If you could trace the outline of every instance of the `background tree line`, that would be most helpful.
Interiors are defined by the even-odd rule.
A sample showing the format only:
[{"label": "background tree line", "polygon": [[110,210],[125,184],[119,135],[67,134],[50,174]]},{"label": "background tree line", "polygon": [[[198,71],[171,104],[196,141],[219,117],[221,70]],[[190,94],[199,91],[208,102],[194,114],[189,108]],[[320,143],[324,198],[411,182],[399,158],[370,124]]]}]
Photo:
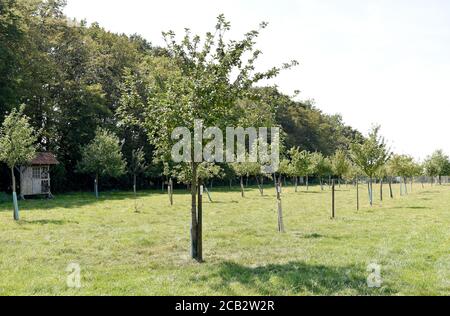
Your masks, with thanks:
[{"label": "background tree line", "polygon": [[[81,147],[92,141],[98,128],[108,130],[117,135],[123,144],[122,153],[129,164],[133,159],[133,151],[142,148],[147,161],[152,161],[144,177],[138,179],[139,185],[148,187],[151,181],[156,186],[164,177],[164,164],[152,162],[154,148],[147,142],[147,132],[138,127],[120,123],[118,109],[125,96],[129,97],[130,88],[134,94],[135,102],[148,103],[146,90],[149,86],[161,84],[169,77],[176,76],[176,70],[170,68],[170,55],[166,49],[154,46],[139,35],[127,36],[106,31],[97,24],[88,25],[85,21],[69,20],[63,13],[65,0],[0,0],[0,124],[13,108],[24,105],[24,114],[30,118],[30,123],[38,132],[38,150],[54,152],[61,164],[52,171],[52,187],[55,192],[92,189],[91,178],[79,172],[77,166],[82,157]],[[271,115],[283,129],[287,148],[295,146],[330,156],[338,149],[347,149],[355,139],[363,139],[359,132],[343,124],[341,116],[327,115],[316,109],[311,101],[299,102],[281,92],[275,87],[256,88],[255,94],[260,95],[257,100],[241,99],[243,117],[250,123],[255,116]],[[128,173],[116,179],[106,179],[102,183],[104,188],[130,188],[134,177]],[[1,164],[0,191],[10,190],[8,168]]]}]

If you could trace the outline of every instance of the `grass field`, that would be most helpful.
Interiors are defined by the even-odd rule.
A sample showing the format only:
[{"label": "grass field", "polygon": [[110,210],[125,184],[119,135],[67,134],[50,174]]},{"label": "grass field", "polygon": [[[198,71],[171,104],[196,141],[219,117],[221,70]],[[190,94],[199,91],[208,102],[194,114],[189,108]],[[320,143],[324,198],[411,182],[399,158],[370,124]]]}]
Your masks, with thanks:
[{"label": "grass field", "polygon": [[[39,200],[21,202],[21,222],[12,221],[11,203],[0,203],[0,295],[439,295],[450,295],[450,186],[415,186],[413,192],[400,198],[397,184],[393,201],[386,195],[382,206],[377,202],[371,209],[367,204],[367,191],[361,190],[362,208],[358,213],[355,209],[355,188],[342,186],[337,192],[337,219],[330,220],[330,190],[321,191],[317,186],[297,193],[290,187],[283,190],[283,200],[286,234],[278,234],[275,194],[274,188],[266,188],[266,196],[261,197],[257,189],[248,189],[243,200],[238,190],[225,193],[216,188],[212,194],[215,203],[204,202],[204,264],[192,262],[189,256],[189,195],[182,190],[176,193],[174,206],[170,208],[167,196],[156,191],[139,193],[137,202],[141,212],[135,214],[132,193],[103,193],[99,202],[89,193],[60,195],[53,201]],[[81,266],[81,289],[68,288],[66,266],[73,262]],[[373,263],[380,264],[383,283],[380,288],[369,288],[366,281],[369,274],[366,267]]]}]

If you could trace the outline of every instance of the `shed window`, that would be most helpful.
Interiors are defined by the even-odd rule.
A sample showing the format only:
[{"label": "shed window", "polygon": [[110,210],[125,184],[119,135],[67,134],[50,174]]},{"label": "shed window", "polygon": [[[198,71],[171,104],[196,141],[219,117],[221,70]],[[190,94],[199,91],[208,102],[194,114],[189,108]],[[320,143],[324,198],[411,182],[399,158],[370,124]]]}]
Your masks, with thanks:
[{"label": "shed window", "polygon": [[33,167],[32,171],[32,175],[34,179],[40,179],[41,177],[41,168],[39,167]]}]

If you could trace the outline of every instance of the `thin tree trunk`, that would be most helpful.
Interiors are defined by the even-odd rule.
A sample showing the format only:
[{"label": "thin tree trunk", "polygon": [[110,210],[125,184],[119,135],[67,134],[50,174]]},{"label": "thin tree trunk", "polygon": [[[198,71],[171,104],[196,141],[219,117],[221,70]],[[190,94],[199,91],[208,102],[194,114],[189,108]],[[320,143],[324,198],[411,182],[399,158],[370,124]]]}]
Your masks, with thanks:
[{"label": "thin tree trunk", "polygon": [[258,188],[260,192],[261,196],[263,196],[264,195],[263,188],[261,184],[259,176],[258,175],[255,177],[257,182]]},{"label": "thin tree trunk", "polygon": [[320,177],[320,185],[322,192],[324,190],[322,177]]},{"label": "thin tree trunk", "polygon": [[307,174],[306,179],[306,190],[309,191],[309,177]]},{"label": "thin tree trunk", "polygon": [[391,200],[394,196],[393,196],[392,181],[392,177],[389,177],[389,184],[390,196]]},{"label": "thin tree trunk", "polygon": [[295,180],[295,192],[298,192],[298,178],[296,175]]},{"label": "thin tree trunk", "polygon": [[242,175],[240,178],[241,193],[241,197],[244,197],[245,196],[244,189],[244,180]]},{"label": "thin tree trunk", "polygon": [[231,191],[232,188],[232,179],[230,179],[229,182],[229,187]]},{"label": "thin tree trunk", "polygon": [[14,172],[14,167],[11,168],[12,182],[13,201],[13,206],[14,208],[13,213],[13,217],[15,221],[19,221],[20,218],[19,213],[18,201],[17,197],[16,186],[16,180]]},{"label": "thin tree trunk", "polygon": [[405,192],[406,196],[408,193],[407,184],[407,180],[405,176],[404,178],[404,182]]},{"label": "thin tree trunk", "polygon": [[203,203],[202,199],[203,195],[203,187],[202,185],[198,185],[198,193],[197,218],[197,226],[198,224],[197,231],[197,259],[198,263],[203,261],[203,257],[202,236],[202,209]]},{"label": "thin tree trunk", "polygon": [[359,197],[359,180],[357,177],[356,182],[357,198],[357,210],[358,212],[360,208]]},{"label": "thin tree trunk", "polygon": [[199,250],[198,245],[199,236],[198,231],[197,205],[197,189],[198,191],[197,182],[197,164],[193,163],[191,165],[192,170],[191,191],[191,255],[194,260],[201,261],[201,257],[198,251]]},{"label": "thin tree trunk", "polygon": [[383,199],[383,179],[381,179],[380,182],[380,200],[382,203]]},{"label": "thin tree trunk", "polygon": [[370,176],[369,183],[369,194],[370,206],[373,206],[373,186],[372,181],[373,181],[371,177]]},{"label": "thin tree trunk", "polygon": [[279,183],[278,181],[277,190],[277,199],[278,217],[278,230],[280,233],[284,233],[285,232],[283,220],[282,204],[281,195],[281,177]]},{"label": "thin tree trunk", "polygon": [[97,199],[99,198],[98,187],[98,174],[95,175],[94,186],[94,192]]},{"label": "thin tree trunk", "polygon": [[170,203],[171,206],[173,206],[173,181],[171,177],[169,180],[168,189],[168,191]]},{"label": "thin tree trunk", "polygon": [[335,180],[332,180],[332,207],[331,218],[334,219],[335,217]]},{"label": "thin tree trunk", "polygon": [[133,193],[134,199],[135,213],[138,213],[137,199],[136,180],[136,174],[133,174]]}]

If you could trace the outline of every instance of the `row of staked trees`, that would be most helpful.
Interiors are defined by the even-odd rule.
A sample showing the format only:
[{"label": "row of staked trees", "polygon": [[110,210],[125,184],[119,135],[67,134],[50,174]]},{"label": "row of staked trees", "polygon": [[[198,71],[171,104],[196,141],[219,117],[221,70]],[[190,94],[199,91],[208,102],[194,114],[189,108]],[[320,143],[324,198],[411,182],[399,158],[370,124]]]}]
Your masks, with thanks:
[{"label": "row of staked trees", "polygon": [[[281,197],[282,180],[304,178],[307,185],[311,176],[317,178],[322,188],[333,178],[345,179],[367,176],[370,200],[372,204],[372,183],[383,171],[405,177],[401,170],[386,168],[393,157],[376,127],[367,138],[343,123],[341,117],[324,115],[309,102],[297,102],[291,97],[282,94],[274,87],[259,87],[261,81],[276,78],[280,72],[296,66],[298,62],[292,61],[261,72],[256,71],[256,63],[262,52],[256,48],[256,41],[267,22],[236,40],[229,39],[231,24],[220,14],[213,30],[202,37],[193,34],[187,29],[180,39],[173,31],[163,33],[167,47],[156,48],[140,37],[113,34],[105,31],[96,24],[88,26],[83,22],[70,21],[62,13],[64,1],[1,1],[0,35],[1,57],[10,56],[1,63],[0,118],[2,122],[0,134],[0,159],[10,173],[12,192],[16,191],[15,168],[28,162],[38,150],[53,151],[62,163],[55,172],[59,186],[69,189],[90,187],[93,179],[96,197],[100,179],[129,176],[136,192],[138,174],[149,173],[168,180],[170,200],[173,204],[173,181],[189,185],[191,197],[191,257],[202,262],[203,208],[203,191],[212,179],[238,177],[244,197],[244,178],[254,176],[263,196],[265,179],[272,179],[277,189],[279,231],[284,231]],[[262,174],[260,163],[216,164],[197,160],[191,151],[191,162],[173,164],[170,153],[176,142],[170,135],[176,127],[186,127],[192,132],[198,119],[207,127],[212,126],[225,130],[227,126],[258,127],[279,126],[283,131],[282,152],[285,158],[276,174]],[[441,168],[439,155],[433,155],[425,169],[438,178],[447,172],[447,166]],[[13,194],[15,219],[19,219],[16,194]],[[84,187],[76,187],[74,183],[84,183]]]}]

